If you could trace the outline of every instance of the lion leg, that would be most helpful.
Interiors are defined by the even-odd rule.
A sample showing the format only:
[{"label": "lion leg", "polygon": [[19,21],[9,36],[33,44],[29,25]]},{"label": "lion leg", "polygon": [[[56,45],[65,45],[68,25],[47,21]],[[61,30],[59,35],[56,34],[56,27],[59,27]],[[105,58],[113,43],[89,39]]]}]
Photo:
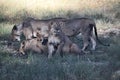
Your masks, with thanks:
[{"label": "lion leg", "polygon": [[91,43],[92,41],[92,46],[91,50],[95,50],[96,48],[96,42],[94,38],[95,37],[90,37]]},{"label": "lion leg", "polygon": [[25,42],[22,42],[19,49],[19,53],[25,55],[25,51],[24,53],[25,47]]},{"label": "lion leg", "polygon": [[28,34],[27,37],[26,41],[27,40],[33,39],[32,38],[32,34]]},{"label": "lion leg", "polygon": [[54,51],[54,46],[52,45],[48,45],[48,58],[49,60],[52,56],[55,50]]},{"label": "lion leg", "polygon": [[44,53],[44,51],[40,44],[38,43],[36,46],[36,51],[40,53]]},{"label": "lion leg", "polygon": [[37,37],[37,34],[34,30],[33,33],[33,37]]},{"label": "lion leg", "polygon": [[86,50],[89,45],[89,37],[84,35],[82,36],[83,38],[83,48],[82,49],[83,51]]},{"label": "lion leg", "polygon": [[27,41],[27,39],[32,39],[32,31],[30,29],[24,28],[23,33]]},{"label": "lion leg", "polygon": [[75,53],[81,55],[79,54],[83,54],[83,52],[76,44],[72,44],[72,46],[70,48],[70,52]]},{"label": "lion leg", "polygon": [[64,44],[65,43],[61,43],[58,47],[57,51],[56,52],[58,55],[59,53],[62,58],[63,56],[63,52],[62,51]]}]

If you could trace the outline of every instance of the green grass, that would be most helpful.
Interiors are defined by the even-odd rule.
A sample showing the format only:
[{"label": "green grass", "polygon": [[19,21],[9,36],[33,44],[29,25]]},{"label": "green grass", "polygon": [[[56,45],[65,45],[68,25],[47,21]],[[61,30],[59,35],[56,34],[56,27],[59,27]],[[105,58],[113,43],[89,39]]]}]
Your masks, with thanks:
[{"label": "green grass", "polygon": [[[0,42],[0,80],[41,80],[110,80],[112,75],[115,71],[119,70],[120,66],[120,60],[119,62],[120,53],[119,55],[120,49],[120,38],[116,36],[111,37],[108,39],[103,39],[102,37],[100,38],[103,42],[107,43],[110,42],[111,44],[111,46],[110,47],[106,47],[99,44],[98,43],[97,50],[92,52],[92,54],[88,54],[81,56],[80,56],[65,54],[63,58],[62,59],[59,55],[55,55],[51,60],[48,60],[46,55],[41,54],[37,53],[38,54],[34,54],[31,52],[29,52],[27,57],[21,57],[14,54],[16,53],[12,53],[4,47],[7,45],[4,41],[8,41],[9,39],[10,32],[13,25],[14,24],[8,23],[1,23],[0,26],[0,31],[1,35]],[[75,38],[73,40],[81,45],[81,41],[80,41]],[[97,22],[98,30],[99,32],[100,24],[100,23]],[[107,29],[110,27],[106,26],[105,27],[101,27],[101,29]],[[104,23],[107,25],[114,25],[116,24]],[[101,24],[105,25],[101,22]],[[17,47],[19,46],[18,44]],[[102,20],[98,20],[100,21]],[[2,39],[3,38],[5,39]]]},{"label": "green grass", "polygon": [[4,39],[10,37],[9,35],[10,35],[13,25],[13,24],[6,22],[2,23],[0,23],[0,39]]},{"label": "green grass", "polygon": [[112,47],[108,48],[107,48],[106,52],[103,53],[99,53],[95,52],[93,54],[89,54],[81,56],[69,55],[65,55],[62,59],[60,56],[56,55],[50,60],[49,61],[45,55],[43,55],[30,53],[27,58],[25,58],[13,56],[9,53],[4,52],[0,53],[0,80],[37,80],[97,80],[95,79],[102,80],[110,80],[110,78],[112,74],[115,70],[119,69],[120,65],[119,58],[120,57],[119,52],[119,48],[113,50],[113,47],[120,47],[120,45],[116,46],[116,44],[115,43]]}]

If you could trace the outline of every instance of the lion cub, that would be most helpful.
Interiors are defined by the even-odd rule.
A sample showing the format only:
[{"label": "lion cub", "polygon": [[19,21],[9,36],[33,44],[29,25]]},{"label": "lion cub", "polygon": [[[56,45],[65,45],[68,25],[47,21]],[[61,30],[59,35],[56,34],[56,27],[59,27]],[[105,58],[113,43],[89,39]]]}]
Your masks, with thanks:
[{"label": "lion cub", "polygon": [[47,43],[45,42],[44,42],[42,38],[39,36],[39,37],[28,40],[26,40],[22,41],[19,49],[19,53],[23,54],[24,55],[25,55],[25,51],[30,50],[32,50],[39,53],[45,53],[47,50],[47,46],[42,44]]},{"label": "lion cub", "polygon": [[63,56],[64,51],[66,53],[70,53],[81,54],[84,52],[74,43],[66,36],[64,34],[61,29],[60,24],[61,23],[55,22],[51,22],[50,31],[48,39],[48,58],[51,58],[53,54],[58,53],[61,55],[62,58]]}]

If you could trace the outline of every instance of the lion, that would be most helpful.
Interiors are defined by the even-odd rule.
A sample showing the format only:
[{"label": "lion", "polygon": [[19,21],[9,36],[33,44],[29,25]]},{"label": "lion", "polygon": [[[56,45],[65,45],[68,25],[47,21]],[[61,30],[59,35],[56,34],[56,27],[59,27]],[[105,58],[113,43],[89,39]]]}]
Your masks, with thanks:
[{"label": "lion", "polygon": [[54,21],[65,20],[65,18],[55,18],[44,20],[36,19],[32,18],[28,18],[26,19],[21,23],[13,26],[11,34],[13,42],[14,41],[20,41],[20,39],[21,41],[20,36],[23,34],[26,40],[29,39],[33,39],[31,38],[36,37],[36,33],[38,33],[38,31],[41,35],[42,36],[46,38],[46,40],[49,34],[48,31],[49,33],[49,23],[50,21]]},{"label": "lion", "polygon": [[22,23],[18,24],[15,24],[12,29],[11,34],[11,39],[14,41],[20,41],[22,39],[20,38],[22,34],[23,34],[26,40],[28,39],[32,39],[33,35],[32,31],[33,32],[31,25],[28,23],[26,22],[31,22],[29,21],[33,20],[33,18],[29,18],[25,19]]},{"label": "lion", "polygon": [[[98,38],[97,30],[96,25],[94,20],[89,18],[73,18],[75,19],[71,19],[67,20],[69,19],[61,21],[60,20],[61,25],[62,26],[60,26],[64,34],[69,37],[75,36],[81,33],[83,41],[83,46],[82,50],[87,50],[85,49],[89,46],[90,42],[92,43],[92,47],[91,50],[95,50],[96,48],[96,40],[100,43],[105,46],[109,46],[110,45],[106,45],[101,42]],[[93,34],[93,28],[94,30],[94,34],[95,32],[96,39],[95,39]]]},{"label": "lion", "polygon": [[33,36],[36,37],[36,32],[38,32],[38,33],[42,35],[40,36],[47,38],[49,34],[49,31],[50,27],[49,26],[51,21],[56,22],[54,21],[58,21],[67,20],[64,18],[50,18],[52,19],[43,20],[35,19],[30,22],[31,26],[33,30]]},{"label": "lion", "polygon": [[58,53],[56,54],[60,54],[61,57],[63,57],[63,53],[68,53],[81,54],[84,52],[74,43],[65,35],[64,34],[61,29],[59,22],[51,22],[51,24],[50,29],[51,27],[48,39],[48,59],[50,59],[51,58],[53,54]]},{"label": "lion", "polygon": [[47,49],[47,46],[42,44],[44,44],[43,38],[38,34],[37,36],[39,37],[31,39],[30,40],[26,40],[22,41],[20,45],[19,52],[20,54],[25,55],[26,54],[25,51],[30,50],[40,53],[46,53]]},{"label": "lion", "polygon": [[[56,21],[60,23],[60,28],[61,26],[62,31],[66,36],[70,37],[78,35],[80,32],[82,35],[83,42],[83,46],[82,50],[87,50],[85,49],[89,46],[90,42],[92,43],[92,47],[91,50],[95,50],[96,48],[96,40],[103,45],[108,46],[110,45],[106,45],[101,42],[98,38],[97,30],[96,25],[94,20],[89,18],[76,18],[72,19],[60,18],[55,18],[46,20],[42,20],[30,18],[31,19],[26,20],[21,24],[15,27],[13,27],[12,34],[13,37],[12,38],[16,40],[16,38],[19,42],[20,40],[20,36],[22,32],[23,34],[26,38],[27,39],[31,39],[32,37],[36,37],[36,33],[39,32],[44,38],[46,41],[48,38],[49,32],[50,26],[49,28],[50,22],[51,21],[56,22]],[[95,38],[93,35],[93,28],[95,33],[96,39]]]}]

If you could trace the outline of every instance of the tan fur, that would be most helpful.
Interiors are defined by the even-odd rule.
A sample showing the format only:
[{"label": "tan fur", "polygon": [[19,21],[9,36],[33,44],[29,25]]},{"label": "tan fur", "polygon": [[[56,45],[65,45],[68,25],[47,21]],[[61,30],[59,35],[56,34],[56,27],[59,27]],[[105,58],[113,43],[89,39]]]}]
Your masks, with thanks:
[{"label": "tan fur", "polygon": [[22,53],[24,56],[25,52],[25,51],[30,50],[41,53],[45,53],[47,50],[47,46],[46,45],[42,45],[42,39],[39,37],[35,38],[29,40],[26,40],[22,41],[19,49],[19,53]]},{"label": "tan fur", "polygon": [[[37,33],[41,34],[42,37],[48,37],[49,33],[50,26],[49,28],[49,26],[51,21],[55,21],[53,22],[65,20],[64,18],[54,18],[46,20],[41,20],[35,19],[30,22],[31,26],[33,30],[33,33],[39,32]],[[33,36],[35,36],[34,34]]]},{"label": "tan fur", "polygon": [[64,32],[66,36],[71,36],[69,37],[74,36],[75,36],[79,34],[80,32],[82,34],[83,44],[84,44],[82,50],[85,50],[88,46],[90,43],[91,41],[92,45],[92,48],[90,49],[95,50],[96,46],[96,41],[93,35],[93,27],[95,29],[94,33],[95,32],[96,39],[100,42],[98,39],[98,37],[96,33],[97,33],[95,21],[93,19],[87,18],[73,18],[75,19],[65,20],[60,22],[61,24],[62,31]]},{"label": "tan fur", "polygon": [[59,23],[55,22],[52,24],[51,23],[50,35],[49,33],[48,42],[48,55],[49,53],[48,58],[51,58],[54,53],[60,53],[61,56],[63,56],[63,53],[70,53],[81,54],[82,52],[82,50],[74,43],[65,35],[64,34],[61,29],[62,28],[58,27]]},{"label": "tan fur", "polygon": [[[24,32],[23,33],[26,38],[27,39],[31,39],[32,37],[36,37],[36,34],[37,32],[43,36],[41,37],[45,37],[47,38],[49,34],[49,30],[50,28],[49,26],[51,21],[55,22],[59,22],[63,33],[67,36],[75,36],[79,34],[80,33],[82,34],[83,44],[84,44],[82,50],[86,50],[86,49],[89,45],[91,41],[92,45],[92,48],[90,49],[95,50],[96,46],[96,41],[93,35],[93,27],[94,29],[96,34],[95,33],[96,37],[96,39],[101,43],[98,38],[97,33],[96,25],[94,20],[89,18],[79,18],[71,19],[67,20],[69,19],[59,18],[54,18],[52,19],[45,20],[31,19],[26,20],[22,23],[23,27],[22,25],[22,30],[20,30],[20,32]],[[19,41],[20,39],[20,38],[18,39]],[[18,36],[16,37],[18,38]]]},{"label": "tan fur", "polygon": [[17,25],[14,25],[14,26],[11,33],[12,37],[13,40],[17,40],[20,41],[20,35],[23,34],[24,35],[26,40],[28,39],[32,39],[32,37],[36,37],[36,33],[38,33],[38,31],[40,35],[41,33],[41,36],[46,37],[48,37],[49,33],[48,35],[49,29],[49,22],[51,21],[55,21],[64,20],[62,19],[66,20],[63,18],[56,18],[45,20],[41,20],[32,18],[28,18],[26,19],[21,23]]}]

